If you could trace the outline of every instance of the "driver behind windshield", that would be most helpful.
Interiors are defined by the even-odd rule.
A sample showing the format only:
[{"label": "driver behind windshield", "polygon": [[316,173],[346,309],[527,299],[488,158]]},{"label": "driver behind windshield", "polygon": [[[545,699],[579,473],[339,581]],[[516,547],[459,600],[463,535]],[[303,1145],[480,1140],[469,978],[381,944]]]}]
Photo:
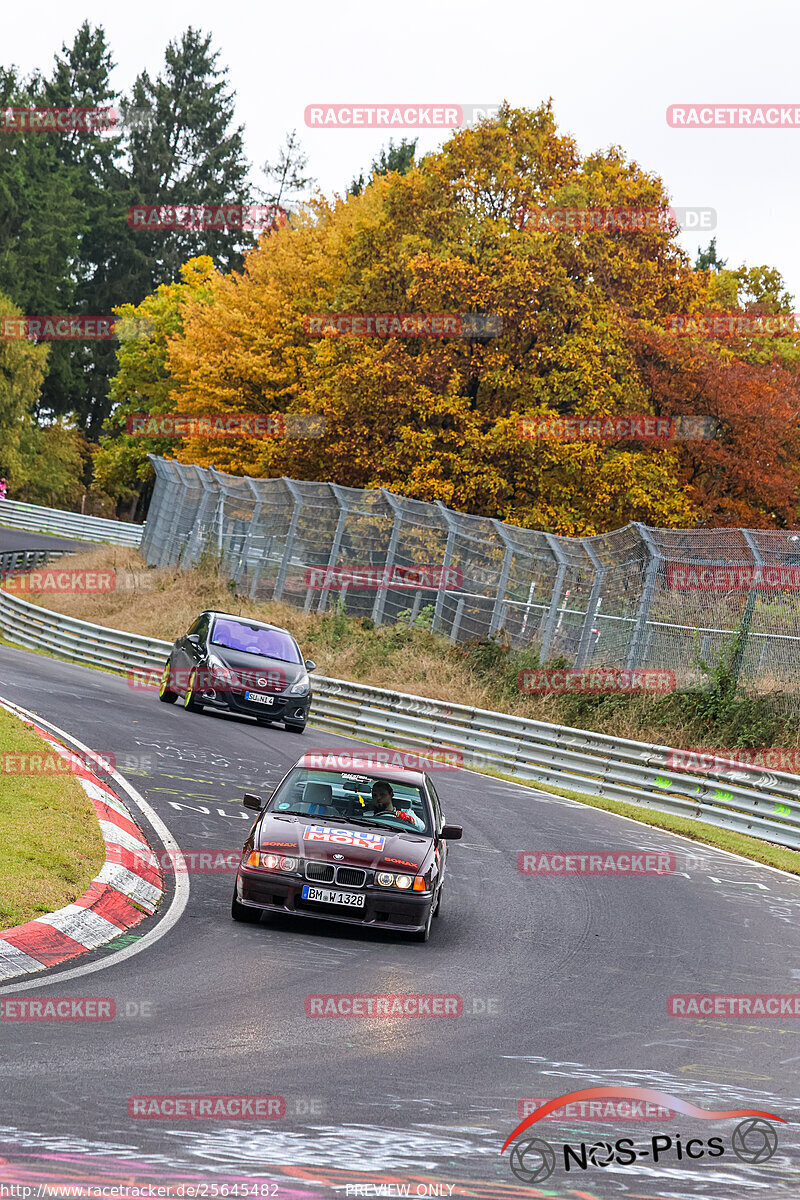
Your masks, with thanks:
[{"label": "driver behind windshield", "polygon": [[376,816],[393,816],[411,826],[418,831],[425,831],[425,825],[415,814],[408,810],[395,808],[393,788],[389,782],[384,780],[376,780],[372,787],[372,803],[366,807],[365,812],[370,812]]}]

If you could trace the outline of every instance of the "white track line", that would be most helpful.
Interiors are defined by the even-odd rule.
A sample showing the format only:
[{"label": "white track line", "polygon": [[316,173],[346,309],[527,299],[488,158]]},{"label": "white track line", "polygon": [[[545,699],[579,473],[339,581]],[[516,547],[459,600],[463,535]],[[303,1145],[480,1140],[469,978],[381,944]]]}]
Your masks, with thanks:
[{"label": "white track line", "polygon": [[[188,875],[180,848],[164,822],[139,792],[115,770],[108,773],[153,827],[165,849],[172,852],[175,887],[168,907],[156,926],[134,944],[121,948],[102,960],[50,974],[45,978],[35,978],[5,987],[0,987],[0,995],[36,988],[41,988],[106,969],[152,946],[176,924],[187,906],[190,891]],[[40,716],[4,698],[3,703],[7,708],[45,728],[83,753],[92,754],[90,748],[71,735]]]}]

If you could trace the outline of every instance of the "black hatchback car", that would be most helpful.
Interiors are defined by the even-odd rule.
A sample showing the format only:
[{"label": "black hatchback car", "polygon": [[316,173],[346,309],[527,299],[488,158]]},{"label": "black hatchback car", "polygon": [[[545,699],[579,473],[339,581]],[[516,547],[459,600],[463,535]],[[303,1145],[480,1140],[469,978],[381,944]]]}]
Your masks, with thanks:
[{"label": "black hatchback car", "polygon": [[208,610],[201,614],[186,634],[176,640],[163,671],[159,687],[159,700],[173,704],[180,694],[184,694],[184,708],[195,713],[206,707],[251,716],[264,725],[282,720],[286,729],[302,733],[307,723],[312,696],[309,672],[315,670],[315,662],[303,659],[296,640],[288,630],[240,616]]}]

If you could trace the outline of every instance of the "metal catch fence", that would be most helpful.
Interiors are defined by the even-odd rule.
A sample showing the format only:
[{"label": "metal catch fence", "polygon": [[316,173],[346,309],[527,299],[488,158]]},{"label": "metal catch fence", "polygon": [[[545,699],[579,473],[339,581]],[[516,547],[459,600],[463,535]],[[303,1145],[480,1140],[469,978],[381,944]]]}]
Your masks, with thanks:
[{"label": "metal catch fence", "polygon": [[679,685],[700,685],[705,678],[697,659],[713,664],[729,653],[742,685],[762,690],[796,691],[800,650],[800,536],[787,531],[652,529],[636,522],[612,533],[580,538],[558,536],[448,509],[445,505],[399,497],[385,489],[363,490],[327,483],[241,477],[151,456],[157,477],[141,548],[149,565],[192,567],[211,554],[242,590],[257,599],[279,599],[319,613],[338,601],[349,615],[368,617],[377,624],[407,620],[444,634],[455,642],[501,634],[515,649],[531,648],[541,661],[580,669],[595,666],[650,667],[674,671]]}]

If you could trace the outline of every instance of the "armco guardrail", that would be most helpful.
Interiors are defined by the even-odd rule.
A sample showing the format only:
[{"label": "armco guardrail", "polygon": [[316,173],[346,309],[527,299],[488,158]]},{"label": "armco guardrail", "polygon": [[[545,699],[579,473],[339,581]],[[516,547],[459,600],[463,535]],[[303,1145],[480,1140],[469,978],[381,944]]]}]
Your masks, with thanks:
[{"label": "armco guardrail", "polygon": [[9,574],[24,573],[63,557],[65,552],[39,549],[28,550],[0,551],[0,579],[4,579]]},{"label": "armco guardrail", "polygon": [[[545,783],[694,819],[800,850],[800,777],[785,773],[724,770],[693,774],[670,769],[670,747],[647,744],[364,685],[316,676],[314,682],[313,726],[353,738],[379,741],[411,748],[449,748],[460,752],[466,767],[488,767],[531,782]],[[80,621],[0,592],[0,629],[6,640],[77,662],[122,673],[160,671],[172,643]]]},{"label": "armco guardrail", "polygon": [[91,542],[106,542],[135,548],[140,545],[144,529],[143,525],[96,517],[14,501],[4,500],[0,502],[0,525]]}]

